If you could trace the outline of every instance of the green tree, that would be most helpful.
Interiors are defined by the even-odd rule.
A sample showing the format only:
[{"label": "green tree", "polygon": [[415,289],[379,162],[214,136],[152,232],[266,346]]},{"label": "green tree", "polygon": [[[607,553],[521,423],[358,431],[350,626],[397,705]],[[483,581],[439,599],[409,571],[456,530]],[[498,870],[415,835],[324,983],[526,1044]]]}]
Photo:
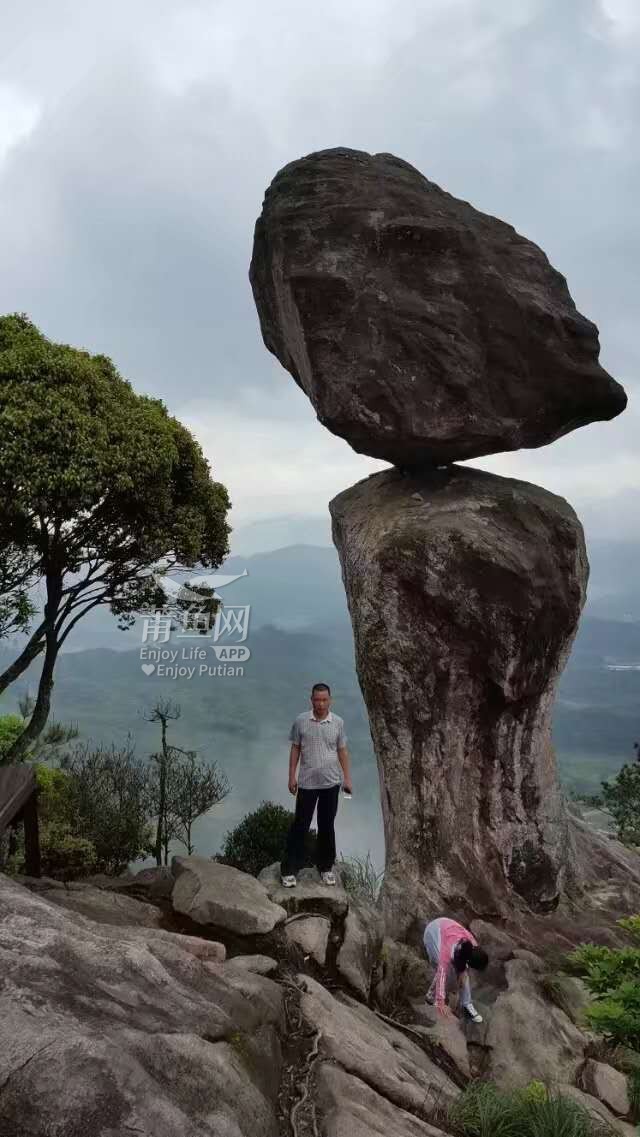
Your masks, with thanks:
[{"label": "green tree", "polygon": [[[22,761],[54,761],[59,759],[64,747],[79,736],[77,724],[65,725],[51,720],[30,749],[21,754]],[[21,736],[33,708],[33,699],[28,694],[21,697],[19,701],[20,713],[0,716],[0,767],[9,763],[11,751],[16,740]]]},{"label": "green tree", "polygon": [[[250,874],[257,876],[264,867],[281,860],[289,828],[295,815],[275,802],[263,801],[258,809],[246,815],[238,825],[226,835],[225,842],[221,853],[217,859]],[[314,862],[316,831],[310,830],[305,845],[305,864],[311,866]]]},{"label": "green tree", "polygon": [[[90,839],[77,835],[78,819],[74,815],[72,776],[60,769],[37,763],[35,769],[38,788],[38,805],[40,836],[41,869],[43,874],[56,879],[72,880],[94,871],[96,860],[96,850]],[[0,855],[3,866],[10,871],[25,872],[25,855],[24,834],[21,828],[17,832],[12,830],[13,842],[4,842]]]},{"label": "green tree", "polygon": [[57,655],[76,623],[95,606],[107,605],[124,628],[144,609],[168,611],[167,598],[151,570],[161,564],[165,570],[176,565],[218,567],[228,552],[229,527],[225,519],[230,503],[225,486],[212,480],[209,464],[189,431],[168,413],[162,401],[137,394],[105,355],[96,355],[48,340],[23,314],[0,317],[0,530],[3,535],[0,556],[4,567],[22,557],[44,584],[45,605],[21,654],[0,677],[0,692],[18,677],[41,652],[43,659],[36,701],[28,723],[9,751],[9,761],[18,761],[42,731],[48,719]]},{"label": "green tree", "polygon": [[619,838],[625,844],[635,846],[640,845],[640,748],[638,742],[634,744],[635,754],[635,761],[625,764],[611,782],[602,782],[602,798],[605,806],[615,818]]},{"label": "green tree", "polygon": [[10,541],[1,535],[0,540],[0,638],[19,632],[26,632],[37,610],[29,598],[29,588],[35,581],[36,577],[34,561],[17,551]]},{"label": "green tree", "polygon": [[220,770],[215,762],[209,763],[198,759],[197,751],[189,750],[184,752],[170,770],[169,781],[169,799],[172,816],[172,829],[174,838],[184,845],[189,856],[196,851],[191,837],[194,822],[206,814],[226,797],[231,790],[225,774]]},{"label": "green tree", "polygon": [[148,763],[136,757],[130,738],[125,746],[93,749],[87,744],[78,744],[73,751],[63,756],[60,769],[69,776],[70,809],[73,835],[90,840],[95,850],[95,870],[118,875],[133,861],[151,854],[153,847],[153,835],[148,808],[150,767]]},{"label": "green tree", "polygon": [[188,855],[193,854],[192,831],[194,822],[226,797],[230,790],[226,777],[216,764],[199,761],[196,751],[184,749],[168,741],[168,723],[181,718],[181,707],[168,700],[160,700],[145,717],[150,721],[159,723],[161,730],[161,749],[151,755],[152,771],[150,782],[150,811],[155,819],[154,853],[157,864],[168,863],[170,841],[176,840],[185,845]]},{"label": "green tree", "polygon": [[151,722],[159,722],[161,730],[161,749],[151,754],[152,770],[149,786],[149,809],[155,820],[155,833],[153,852],[158,866],[162,865],[163,853],[167,864],[169,844],[173,836],[173,827],[168,794],[169,772],[176,760],[176,750],[168,742],[168,722],[177,720],[181,714],[180,707],[167,700],[160,700],[145,717]]}]

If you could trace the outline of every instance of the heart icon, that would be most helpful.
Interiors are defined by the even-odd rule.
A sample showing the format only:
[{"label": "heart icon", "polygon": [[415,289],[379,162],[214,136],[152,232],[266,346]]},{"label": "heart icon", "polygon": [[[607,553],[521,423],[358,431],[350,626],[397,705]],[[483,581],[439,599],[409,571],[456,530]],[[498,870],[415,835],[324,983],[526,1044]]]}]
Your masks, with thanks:
[{"label": "heart icon", "polygon": [[149,663],[147,664],[142,664],[141,669],[147,676],[151,675],[155,670],[155,664]]}]

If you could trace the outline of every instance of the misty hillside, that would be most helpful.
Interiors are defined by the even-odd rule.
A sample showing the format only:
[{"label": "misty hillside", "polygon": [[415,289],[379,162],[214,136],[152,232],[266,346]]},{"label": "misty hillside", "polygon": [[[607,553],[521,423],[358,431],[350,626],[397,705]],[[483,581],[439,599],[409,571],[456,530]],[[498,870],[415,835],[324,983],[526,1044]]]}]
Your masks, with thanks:
[{"label": "misty hillside", "polygon": [[[227,574],[242,573],[246,568],[248,575],[220,590],[226,604],[251,604],[251,626],[254,630],[271,624],[287,631],[319,626],[324,629],[346,623],[349,619],[337,553],[333,545],[315,545],[296,543],[283,548],[228,558],[218,571]],[[637,567],[640,563],[640,543],[594,539],[589,544],[590,576],[587,602],[582,620],[590,617],[624,623],[640,622],[640,602],[637,586]],[[79,623],[65,645],[65,652],[104,647],[120,650],[132,649],[141,643],[140,627],[122,633],[109,611],[96,608]],[[251,528],[244,540],[257,539]],[[624,631],[618,633],[624,639]]]},{"label": "misty hillside", "polygon": [[[158,743],[157,734],[143,716],[158,696],[170,697],[182,706],[182,718],[175,728],[175,741],[218,761],[230,779],[234,792],[199,829],[196,842],[202,852],[215,852],[225,831],[263,798],[291,803],[286,787],[289,723],[307,705],[308,691],[315,680],[331,683],[335,710],[345,718],[354,768],[355,794],[349,807],[351,822],[341,833],[344,852],[382,851],[376,770],[366,714],[355,673],[352,636],[335,549],[298,545],[245,558],[230,558],[223,568],[232,574],[248,567],[250,575],[224,588],[225,602],[252,604],[248,640],[251,652],[243,677],[198,676],[171,679],[141,672],[141,630],[120,634],[108,612],[82,622],[74,632],[73,648],[58,660],[53,704],[56,719],[77,721],[83,737],[106,743],[123,741],[130,732],[140,753],[149,753]],[[598,602],[588,604],[560,687],[554,722],[554,735],[563,781],[574,790],[598,790],[600,779],[616,771],[632,754],[632,743],[639,733],[640,663],[640,621],[597,618]],[[12,710],[22,692],[36,689],[37,663],[7,692],[2,708]],[[593,558],[592,584],[603,580],[602,565],[611,566],[613,553],[606,549]],[[632,585],[622,572],[609,583],[612,594]],[[189,651],[192,640],[181,641]],[[11,658],[5,646],[2,658]]]}]

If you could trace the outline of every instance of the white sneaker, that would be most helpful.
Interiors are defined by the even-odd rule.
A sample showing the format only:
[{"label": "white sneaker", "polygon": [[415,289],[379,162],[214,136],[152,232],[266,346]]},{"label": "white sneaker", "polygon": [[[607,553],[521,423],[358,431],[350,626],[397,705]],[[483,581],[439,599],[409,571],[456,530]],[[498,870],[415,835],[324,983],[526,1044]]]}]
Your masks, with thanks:
[{"label": "white sneaker", "polygon": [[283,886],[289,888],[297,886],[297,879],[295,875],[288,874],[281,877],[281,882]]},{"label": "white sneaker", "polygon": [[473,1004],[469,1003],[466,1007],[463,1008],[465,1016],[469,1019],[468,1020],[477,1024],[482,1023],[483,1019],[482,1015],[477,1012]]},{"label": "white sneaker", "polygon": [[332,871],[321,872],[321,879],[323,884],[332,886],[336,885],[336,879]]}]

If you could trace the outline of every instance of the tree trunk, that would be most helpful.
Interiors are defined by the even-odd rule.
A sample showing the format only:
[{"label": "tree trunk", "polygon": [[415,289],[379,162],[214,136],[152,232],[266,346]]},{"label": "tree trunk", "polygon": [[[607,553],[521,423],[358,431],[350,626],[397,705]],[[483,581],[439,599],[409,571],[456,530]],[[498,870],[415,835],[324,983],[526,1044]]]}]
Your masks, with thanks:
[{"label": "tree trunk", "polygon": [[162,753],[160,757],[158,813],[155,846],[155,854],[157,866],[162,866],[162,855],[166,825],[166,795],[167,761],[166,721],[163,717],[161,721],[162,739]]},{"label": "tree trunk", "polygon": [[5,670],[0,676],[0,694],[24,672],[43,650],[45,646],[44,621],[32,635],[29,641],[19,656]]},{"label": "tree trunk", "polygon": [[62,595],[62,574],[47,575],[47,600],[44,613],[44,623],[46,643],[45,654],[35,705],[28,724],[7,752],[5,761],[9,764],[23,761],[27,751],[31,744],[37,740],[46,725],[48,719],[54,682],[53,675],[59,647],[55,626]]}]

